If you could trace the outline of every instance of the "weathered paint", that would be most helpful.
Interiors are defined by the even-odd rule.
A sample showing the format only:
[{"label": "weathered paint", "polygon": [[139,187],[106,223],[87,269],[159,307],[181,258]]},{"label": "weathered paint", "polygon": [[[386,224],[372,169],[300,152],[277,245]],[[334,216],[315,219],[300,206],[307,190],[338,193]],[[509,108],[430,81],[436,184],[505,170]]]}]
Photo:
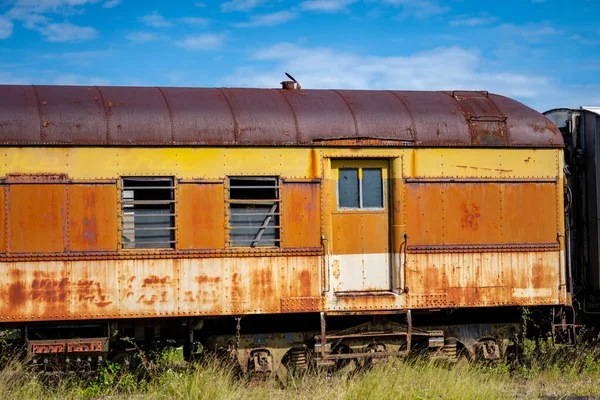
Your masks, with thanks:
[{"label": "weathered paint", "polygon": [[[330,191],[324,194],[330,198],[329,203],[332,208],[328,210],[327,218],[331,219],[331,235],[333,282],[334,292],[387,290],[391,290],[390,275],[389,219],[389,191],[388,178],[389,162],[385,160],[368,160],[336,159],[331,162],[331,177],[333,182],[329,186]],[[346,209],[338,207],[338,181],[340,168],[378,168],[382,170],[383,188],[383,209]]]},{"label": "weathered paint", "polygon": [[224,185],[220,183],[180,183],[177,188],[178,193],[177,232],[177,249],[221,249],[225,247],[225,206]]},{"label": "weathered paint", "polygon": [[6,197],[5,195],[6,185],[0,185],[0,253],[6,252],[6,244],[7,240],[6,229],[6,206],[5,201]]},{"label": "weathered paint", "polygon": [[406,185],[406,199],[407,233],[409,237],[410,245],[445,245],[450,246],[454,244],[466,245],[475,244],[518,244],[555,243],[559,231],[557,220],[558,187],[556,182],[504,182],[498,183],[489,180],[475,183],[467,182],[442,182],[410,183]]},{"label": "weathered paint", "polygon": [[9,204],[8,208],[9,220],[9,250],[16,253],[45,252],[65,252],[66,198],[66,186],[62,184],[10,184],[9,189]]},{"label": "weathered paint", "polygon": [[[183,315],[224,315],[312,311],[391,312],[407,308],[432,308],[510,305],[564,304],[568,301],[565,290],[562,233],[562,163],[559,150],[348,148],[307,149],[295,148],[31,148],[4,148],[6,163],[1,174],[45,173],[66,175],[73,183],[4,183],[11,188],[30,187],[14,199],[9,195],[9,231],[12,235],[20,214],[12,214],[14,204],[22,208],[31,198],[43,200],[31,215],[69,214],[66,232],[61,224],[58,238],[69,238],[56,255],[50,250],[29,254],[18,254],[11,244],[10,253],[0,255],[0,317],[8,315],[10,321],[51,319],[124,318]],[[176,180],[178,250],[63,251],[75,243],[82,245],[71,210],[79,207],[77,219],[86,218],[85,195],[73,195],[71,188],[79,185],[84,193],[93,178],[113,181],[102,186],[115,193],[119,176],[174,176]],[[224,249],[220,230],[227,225],[222,180],[231,175],[280,176],[282,183],[283,248],[257,249]],[[386,162],[389,168],[385,211],[373,213],[373,225],[359,220],[369,213],[337,212],[331,161],[340,160]],[[369,257],[388,253],[389,288],[382,292],[336,294],[334,262],[342,257]],[[499,215],[511,234],[502,249],[495,247],[493,224]],[[448,232],[435,222],[441,199],[447,204]],[[106,216],[116,209],[118,196],[111,202],[107,194],[100,213]],[[29,237],[45,236],[45,225],[29,224]],[[441,234],[433,244],[421,230],[429,225]],[[415,209],[428,203],[432,206],[422,211],[431,218],[411,219]],[[486,234],[460,233],[460,229],[473,228],[476,221],[478,231],[485,228]],[[414,202],[414,188],[422,188],[427,198]],[[479,206],[479,218],[470,203],[463,211],[462,199]],[[348,242],[336,242],[336,232],[347,235]],[[208,224],[212,237],[203,235],[202,224]],[[26,253],[33,252],[38,244],[27,242]],[[441,233],[454,236],[454,243],[442,240]],[[62,186],[65,198],[52,198]],[[441,187],[453,192],[451,197],[443,197]],[[451,232],[450,225],[461,226],[457,232]],[[442,246],[418,250],[420,245]],[[335,223],[330,216],[337,213],[340,219]],[[533,196],[537,201],[522,202]],[[361,234],[360,243],[352,242]]]},{"label": "weathered paint", "polygon": [[92,184],[73,184],[68,186],[69,201],[68,206],[69,219],[68,224],[69,250],[77,252],[98,251],[117,251],[117,189],[115,184],[96,185]]},{"label": "weathered paint", "polygon": [[[78,319],[135,318],[158,316],[214,315],[249,313],[280,313],[282,299],[310,297],[314,298],[320,295],[320,257],[292,257],[212,258],[116,260],[110,261],[59,261],[16,263],[0,263],[0,269],[7,272],[8,279],[3,282],[0,294],[0,321],[20,321]],[[298,309],[292,312],[302,312]]]},{"label": "weathered paint", "polygon": [[0,85],[0,144],[25,145],[72,144],[105,146],[118,145],[256,145],[279,146],[285,145],[328,146],[340,139],[368,139],[363,145],[454,146],[476,147],[480,146],[563,147],[562,137],[556,126],[542,115],[514,100],[485,92],[463,91],[446,92],[416,91],[296,90],[238,88],[234,89],[191,88],[24,86]]},{"label": "weathered paint", "polygon": [[320,227],[320,186],[319,182],[284,182],[283,185],[282,219],[283,233],[283,246],[287,248],[296,248],[319,247],[321,242]]},{"label": "weathered paint", "polygon": [[547,251],[545,252],[504,252],[415,254],[408,255],[406,273],[406,285],[409,289],[408,297],[410,306],[423,307],[425,296],[436,296],[426,300],[430,307],[481,306],[493,306],[527,304],[535,305],[548,304],[559,304],[559,291],[564,290],[561,284],[558,262],[560,255],[558,251]]}]

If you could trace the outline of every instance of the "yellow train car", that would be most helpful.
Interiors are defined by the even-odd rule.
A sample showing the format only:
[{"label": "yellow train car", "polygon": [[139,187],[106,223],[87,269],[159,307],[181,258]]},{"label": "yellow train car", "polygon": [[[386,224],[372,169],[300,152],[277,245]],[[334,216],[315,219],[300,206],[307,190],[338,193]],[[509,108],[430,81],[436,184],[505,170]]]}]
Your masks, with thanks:
[{"label": "yellow train car", "polygon": [[118,337],[134,337],[140,345],[183,344],[190,359],[198,347],[235,356],[244,371],[278,372],[286,366],[305,366],[314,358],[320,366],[334,367],[423,348],[453,357],[463,349],[472,356],[500,357],[508,351],[511,339],[518,333],[518,306],[557,307],[571,304],[564,250],[563,162],[561,133],[544,116],[511,99],[485,92],[431,92],[312,90],[286,89],[240,89],[0,86],[0,181],[0,324],[19,331],[14,339],[27,345],[37,364],[56,358],[69,368],[94,368],[106,358],[124,359],[128,354]]}]

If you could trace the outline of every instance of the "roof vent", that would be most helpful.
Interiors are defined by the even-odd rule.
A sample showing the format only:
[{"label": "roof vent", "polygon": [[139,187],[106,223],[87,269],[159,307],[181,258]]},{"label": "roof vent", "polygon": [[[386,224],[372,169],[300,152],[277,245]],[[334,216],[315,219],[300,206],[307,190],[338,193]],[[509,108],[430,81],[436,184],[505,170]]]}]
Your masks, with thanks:
[{"label": "roof vent", "polygon": [[[292,77],[289,73],[285,72],[285,75],[290,79],[292,80],[288,81],[281,81],[282,89],[286,90],[301,89],[300,85],[295,78]],[[294,84],[296,85],[294,88]]]},{"label": "roof vent", "polygon": [[290,90],[294,89],[294,82],[292,81],[281,81],[282,89],[286,90]]}]

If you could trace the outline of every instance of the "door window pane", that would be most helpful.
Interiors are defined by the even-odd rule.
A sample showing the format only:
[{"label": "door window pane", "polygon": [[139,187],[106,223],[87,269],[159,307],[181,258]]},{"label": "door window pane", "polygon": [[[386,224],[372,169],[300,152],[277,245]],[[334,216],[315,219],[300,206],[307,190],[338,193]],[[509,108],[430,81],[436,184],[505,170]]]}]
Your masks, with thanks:
[{"label": "door window pane", "polygon": [[363,208],[383,208],[383,193],[382,170],[379,168],[363,168],[362,181]]},{"label": "door window pane", "polygon": [[340,168],[339,171],[338,189],[339,195],[339,207],[350,208],[360,208],[359,193],[359,189],[358,168]]}]

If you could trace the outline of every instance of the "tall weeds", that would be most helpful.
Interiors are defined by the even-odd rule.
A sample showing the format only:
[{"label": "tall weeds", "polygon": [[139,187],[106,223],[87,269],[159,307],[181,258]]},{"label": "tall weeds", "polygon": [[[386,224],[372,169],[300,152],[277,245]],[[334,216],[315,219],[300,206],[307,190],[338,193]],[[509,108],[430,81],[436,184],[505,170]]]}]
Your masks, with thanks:
[{"label": "tall weeds", "polygon": [[273,380],[257,381],[239,377],[235,369],[212,361],[191,365],[183,364],[175,352],[167,353],[139,365],[134,372],[109,362],[96,377],[87,380],[74,376],[48,379],[30,372],[18,358],[9,358],[0,369],[0,397],[4,399],[56,399],[65,400],[85,398],[96,399],[261,399],[317,399],[330,400],[379,399],[463,399],[528,398],[578,396],[600,396],[600,365],[598,348],[583,344],[575,347],[556,349],[547,342],[536,343],[526,342],[527,363],[519,366],[500,364],[488,365],[470,364],[465,361],[451,364],[421,358],[404,360],[396,359],[381,363],[359,373],[328,376],[314,372],[291,377],[283,383]]}]

